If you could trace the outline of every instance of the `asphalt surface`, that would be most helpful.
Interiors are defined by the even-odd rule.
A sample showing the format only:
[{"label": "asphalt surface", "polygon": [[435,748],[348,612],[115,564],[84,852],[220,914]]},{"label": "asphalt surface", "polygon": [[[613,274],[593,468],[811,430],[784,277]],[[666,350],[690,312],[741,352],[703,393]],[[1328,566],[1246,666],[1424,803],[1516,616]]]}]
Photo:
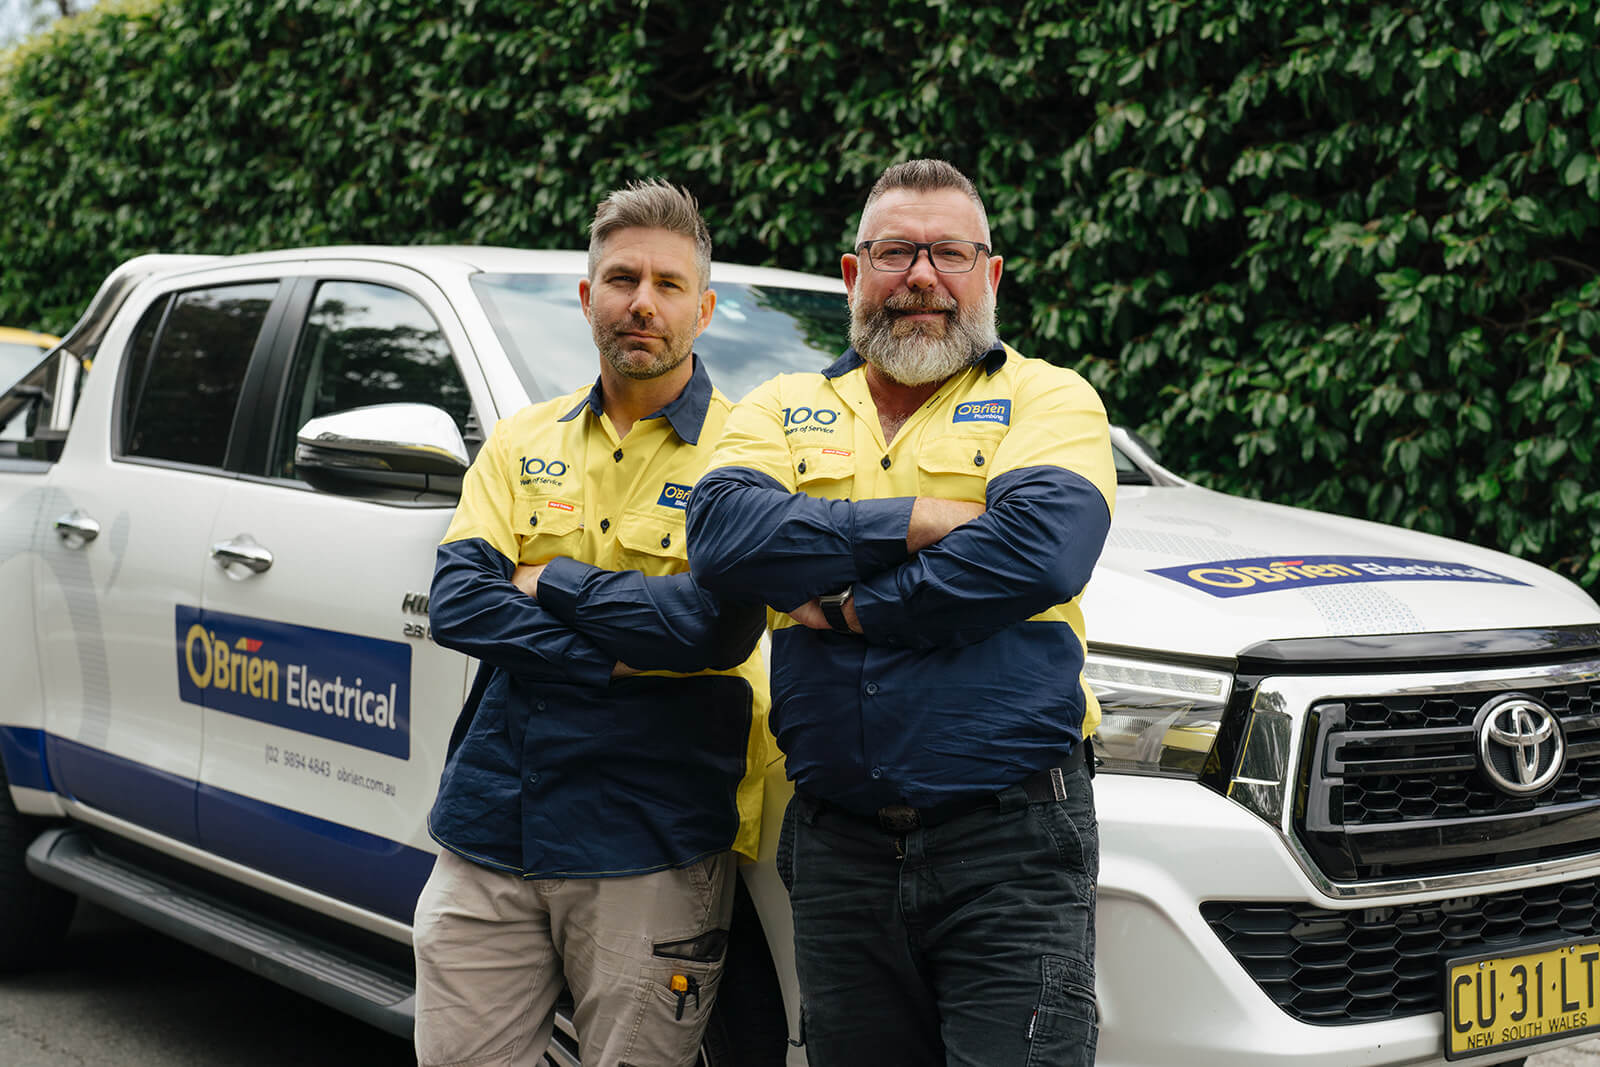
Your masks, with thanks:
[{"label": "asphalt surface", "polygon": [[0,976],[0,1067],[279,1067],[290,1063],[307,1067],[396,1067],[416,1064],[410,1045],[245,971],[93,906],[81,904],[63,951],[54,965],[24,976]]},{"label": "asphalt surface", "polygon": [[[309,1067],[402,1067],[415,1063],[409,1044],[348,1018],[266,980],[91,905],[80,905],[65,947],[54,965],[24,976],[0,976],[0,1067],[280,1067],[287,1062]],[[1600,1067],[1600,1038],[1528,1058],[1527,1067]]]}]

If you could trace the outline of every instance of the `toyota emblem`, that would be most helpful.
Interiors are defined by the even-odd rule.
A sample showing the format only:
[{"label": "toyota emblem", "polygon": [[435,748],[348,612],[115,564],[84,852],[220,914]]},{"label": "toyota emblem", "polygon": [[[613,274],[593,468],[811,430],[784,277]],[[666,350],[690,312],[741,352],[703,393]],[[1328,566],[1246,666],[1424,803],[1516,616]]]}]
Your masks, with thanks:
[{"label": "toyota emblem", "polygon": [[1543,704],[1523,694],[1511,693],[1495,698],[1481,708],[1476,718],[1477,746],[1480,764],[1488,780],[1502,791],[1513,796],[1528,796],[1542,791],[1555,781],[1563,769],[1566,751],[1563,732],[1558,718]]}]

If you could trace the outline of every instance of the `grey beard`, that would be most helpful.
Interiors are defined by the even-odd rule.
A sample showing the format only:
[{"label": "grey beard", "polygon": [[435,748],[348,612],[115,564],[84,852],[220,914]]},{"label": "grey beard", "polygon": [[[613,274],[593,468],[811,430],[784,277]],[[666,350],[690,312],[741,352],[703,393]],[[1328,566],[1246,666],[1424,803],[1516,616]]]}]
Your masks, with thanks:
[{"label": "grey beard", "polygon": [[[866,314],[857,302],[852,302],[850,340],[857,352],[887,378],[901,385],[913,387],[945,380],[976,362],[998,337],[995,319],[996,304],[993,289],[987,286],[984,295],[970,307],[930,300],[925,302],[894,296]],[[934,335],[919,324],[907,323],[890,313],[894,310],[913,310],[926,306],[949,310],[942,335]]]}]

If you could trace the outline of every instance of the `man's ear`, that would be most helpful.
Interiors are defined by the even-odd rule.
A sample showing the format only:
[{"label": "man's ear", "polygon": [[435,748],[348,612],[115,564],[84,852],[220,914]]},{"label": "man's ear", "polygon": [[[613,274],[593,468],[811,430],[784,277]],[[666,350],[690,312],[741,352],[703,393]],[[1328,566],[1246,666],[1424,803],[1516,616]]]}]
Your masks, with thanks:
[{"label": "man's ear", "polygon": [[716,302],[716,294],[714,290],[708,288],[700,295],[700,312],[694,336],[698,337],[710,324]]},{"label": "man's ear", "polygon": [[580,278],[578,285],[578,289],[582,311],[586,320],[590,320],[590,304],[591,288],[589,279],[585,278]]}]

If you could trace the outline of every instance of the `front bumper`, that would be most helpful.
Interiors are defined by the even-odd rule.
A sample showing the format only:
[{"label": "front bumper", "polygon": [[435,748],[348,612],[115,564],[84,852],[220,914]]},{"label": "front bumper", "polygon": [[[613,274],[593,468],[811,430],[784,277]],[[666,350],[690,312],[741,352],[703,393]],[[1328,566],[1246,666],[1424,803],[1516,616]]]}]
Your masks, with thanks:
[{"label": "front bumper", "polygon": [[[1321,1026],[1298,1021],[1281,1009],[1252,979],[1201,915],[1203,901],[1306,903],[1327,910],[1382,909],[1461,897],[1465,891],[1457,878],[1449,889],[1416,890],[1384,896],[1332,897],[1313,884],[1276,829],[1237,804],[1196,783],[1182,780],[1103,774],[1094,779],[1102,845],[1097,930],[1097,989],[1102,1025],[1097,1063],[1105,1067],[1254,1067],[1351,1067],[1355,1065],[1445,1065],[1442,1013],[1434,1011],[1376,1022]],[[1600,875],[1600,858],[1586,863],[1565,863],[1558,873],[1536,866],[1519,878],[1498,871],[1491,890],[1497,892]],[[1455,1062],[1490,1064],[1582,1040],[1586,1035]]]}]

